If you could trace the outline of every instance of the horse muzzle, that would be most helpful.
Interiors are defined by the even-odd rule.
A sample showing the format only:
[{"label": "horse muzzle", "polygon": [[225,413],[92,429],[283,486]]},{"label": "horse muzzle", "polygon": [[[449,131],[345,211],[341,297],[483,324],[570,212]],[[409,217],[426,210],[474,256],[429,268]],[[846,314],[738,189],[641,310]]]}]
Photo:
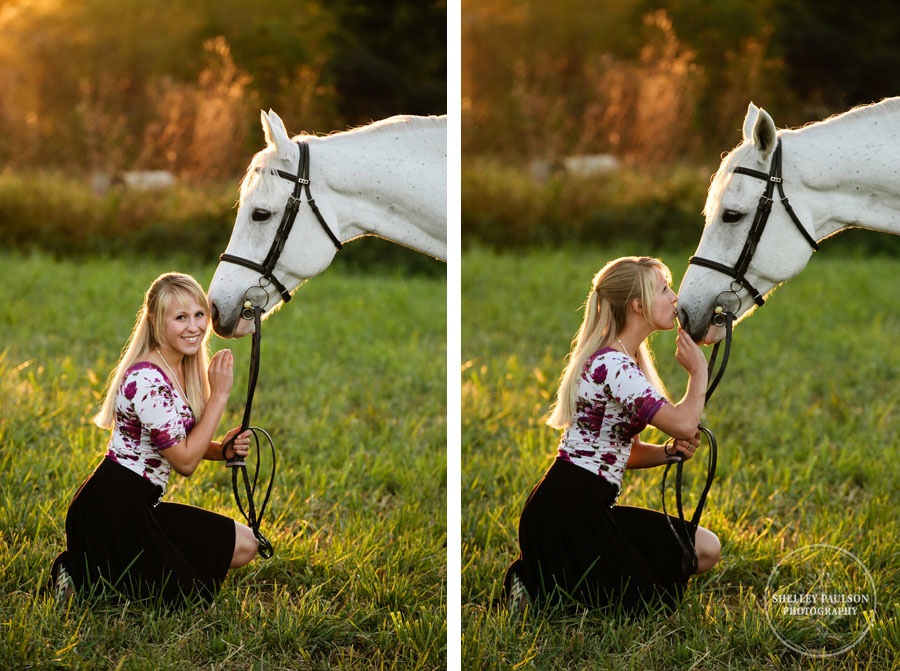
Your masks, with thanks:
[{"label": "horse muzzle", "polygon": [[709,311],[702,314],[694,313],[694,316],[683,308],[678,308],[678,318],[681,326],[697,344],[714,344],[719,342],[725,337],[725,318],[722,312]]},{"label": "horse muzzle", "polygon": [[222,312],[217,304],[213,302],[210,306],[213,330],[219,337],[226,338],[238,338],[248,334],[241,332],[244,320],[240,319],[240,311],[234,311],[227,315]]},{"label": "horse muzzle", "polygon": [[705,333],[705,329],[701,330],[697,327],[698,320],[695,322],[690,313],[683,308],[679,307],[677,310],[678,321],[681,326],[695,342],[699,342]]}]

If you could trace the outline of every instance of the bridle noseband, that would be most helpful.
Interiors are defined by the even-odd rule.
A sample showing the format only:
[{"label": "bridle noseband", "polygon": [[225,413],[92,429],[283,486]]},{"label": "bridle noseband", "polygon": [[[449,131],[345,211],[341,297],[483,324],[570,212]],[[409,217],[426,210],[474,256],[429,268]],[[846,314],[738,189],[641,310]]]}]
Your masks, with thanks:
[{"label": "bridle noseband", "polygon": [[[299,210],[302,193],[305,189],[306,199],[320,224],[338,250],[342,250],[342,244],[323,217],[310,193],[309,167],[310,161],[308,143],[300,141],[296,141],[299,151],[298,171],[296,175],[280,170],[273,171],[280,177],[291,181],[294,185],[293,191],[288,200],[274,238],[266,257],[262,263],[223,252],[220,261],[233,263],[259,272],[262,277],[259,285],[263,290],[267,286],[263,280],[273,285],[279,292],[284,302],[290,301],[291,295],[282,282],[278,280],[273,271],[283,251]],[[264,168],[257,168],[257,172],[262,172]]]},{"label": "bridle noseband", "polygon": [[747,279],[745,275],[766,226],[772,206],[774,189],[776,185],[782,202],[791,219],[815,253],[819,249],[818,244],[802,224],[792,208],[784,192],[781,174],[782,164],[782,147],[781,138],[778,138],[769,173],[739,166],[734,169],[734,173],[746,175],[766,181],[765,190],[759,201],[754,219],[743,248],[735,265],[731,267],[716,261],[696,256],[690,258],[688,263],[712,269],[734,278],[730,291],[735,292],[742,287],[747,289],[757,306],[762,306],[765,301],[761,294]]}]

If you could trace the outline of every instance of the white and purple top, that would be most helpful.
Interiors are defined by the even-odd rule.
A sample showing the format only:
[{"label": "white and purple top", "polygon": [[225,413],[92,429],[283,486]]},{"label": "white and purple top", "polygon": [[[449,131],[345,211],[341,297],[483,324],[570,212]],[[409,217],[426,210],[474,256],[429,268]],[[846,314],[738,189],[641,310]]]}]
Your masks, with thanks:
[{"label": "white and purple top", "polygon": [[150,362],[137,362],[126,371],[116,397],[115,423],[108,446],[106,457],[142,476],[165,491],[171,470],[171,466],[162,451],[183,441],[195,423],[194,415],[186,401],[175,389],[173,384],[160,368]]},{"label": "white and purple top", "polygon": [[569,462],[595,473],[620,488],[634,437],[650,423],[658,410],[669,401],[652,386],[633,360],[621,352],[608,347],[595,352],[588,360],[578,382],[575,416],[572,423],[563,433],[558,449],[557,459]]}]

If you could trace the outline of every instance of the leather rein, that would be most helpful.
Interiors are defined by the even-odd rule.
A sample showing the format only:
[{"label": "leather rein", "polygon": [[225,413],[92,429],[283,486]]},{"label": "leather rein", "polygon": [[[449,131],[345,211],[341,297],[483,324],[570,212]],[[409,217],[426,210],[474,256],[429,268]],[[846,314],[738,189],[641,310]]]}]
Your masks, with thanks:
[{"label": "leather rein", "polygon": [[[272,463],[269,480],[262,503],[257,511],[255,496],[260,469],[260,457],[258,456],[254,473],[251,481],[245,462],[237,455],[226,461],[226,466],[232,468],[232,487],[236,504],[256,537],[260,556],[267,559],[274,555],[274,549],[271,543],[261,532],[260,525],[270,497],[274,482],[277,462],[275,446],[270,434],[261,428],[250,426],[250,416],[257,382],[260,360],[261,323],[262,307],[245,307],[242,316],[254,320],[255,328],[252,338],[251,359],[245,408],[240,430],[225,447],[233,442],[236,437],[248,429],[252,431],[258,455],[260,446],[260,435],[264,436],[269,445]],[[239,471],[242,477],[246,502],[246,509],[237,484]]]},{"label": "leather rein", "polygon": [[[661,483],[662,512],[682,552],[681,566],[684,576],[696,573],[698,562],[694,539],[705,504],[715,476],[718,450],[716,438],[710,429],[701,424],[698,429],[705,437],[709,446],[706,479],[702,491],[690,520],[685,518],[683,502],[683,480],[684,458],[677,454],[668,456]],[[708,377],[712,379],[706,391],[705,404],[709,401],[723,376],[729,360],[732,340],[733,323],[736,317],[733,312],[717,314],[726,329],[725,347],[721,364],[717,373],[713,375],[720,343],[715,344],[708,365]],[[666,487],[667,477],[672,466],[676,468],[675,493],[678,526],[674,522],[672,517],[668,515],[666,505]],[[668,453],[668,443],[663,449]]]}]

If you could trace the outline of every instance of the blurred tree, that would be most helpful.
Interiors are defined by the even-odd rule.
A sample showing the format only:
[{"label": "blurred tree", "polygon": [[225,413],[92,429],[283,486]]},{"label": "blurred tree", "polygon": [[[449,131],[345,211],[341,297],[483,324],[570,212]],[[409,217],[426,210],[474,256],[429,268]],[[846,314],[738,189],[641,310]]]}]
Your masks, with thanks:
[{"label": "blurred tree", "polygon": [[359,124],[399,113],[416,114],[441,114],[447,111],[446,87],[447,67],[447,13],[445,0],[425,0],[417,3],[400,0],[336,0],[328,6],[335,15],[336,26],[331,38],[333,56],[325,68],[339,93],[339,107],[351,124]]},{"label": "blurred tree", "polygon": [[503,0],[462,0],[462,31],[463,145],[474,150],[529,157],[562,154],[573,151],[579,140],[582,111],[597,97],[597,77],[609,55],[636,56],[640,50],[641,16],[633,10],[640,0],[599,0],[586,9],[580,0],[559,0],[555,3]]},{"label": "blurred tree", "polygon": [[772,47],[775,15],[774,0],[646,0],[645,8],[664,6],[671,15],[675,33],[696,52],[698,62],[704,70],[704,81],[695,107],[693,131],[703,137],[701,145],[708,148],[706,153],[714,155],[737,144],[741,138],[739,130],[749,102],[753,101],[765,107],[787,113],[797,108],[797,99],[785,85],[785,64]]},{"label": "blurred tree", "polygon": [[204,23],[200,32],[204,40],[224,36],[228,39],[234,59],[253,79],[253,86],[264,102],[277,99],[283,87],[294,76],[297,65],[315,63],[320,59],[330,57],[328,38],[335,26],[333,14],[316,0],[265,0],[261,2],[249,3],[243,0],[202,0],[208,7],[203,11]]},{"label": "blurred tree", "polygon": [[[222,178],[260,147],[258,106],[276,109],[293,131],[326,132],[395,113],[433,113],[446,111],[446,11],[443,2],[394,1],[381,8],[345,0],[334,6],[317,0],[197,0],[182,3],[159,0],[0,0],[0,124],[15,131],[0,134],[0,164],[21,167],[44,165],[51,156],[54,168],[111,173],[125,169],[177,166],[186,175]],[[355,62],[373,67],[347,67]]]},{"label": "blurred tree", "polygon": [[900,93],[900,13],[894,0],[872,0],[851,6],[840,0],[777,0],[775,45],[788,67],[788,82],[803,101],[807,122],[811,113],[820,118],[860,104],[870,103]]},{"label": "blurred tree", "polygon": [[781,126],[797,126],[900,91],[900,15],[890,0],[874,0],[850,12],[842,0],[601,0],[589,4],[576,0],[541,3],[534,0],[462,0],[463,149],[468,153],[493,153],[517,159],[609,151],[628,161],[660,160],[665,150],[671,158],[710,160],[740,141],[740,125],[750,100],[771,110]]},{"label": "blurred tree", "polygon": [[665,161],[690,151],[695,139],[691,132],[697,98],[702,90],[704,72],[693,50],[679,38],[666,11],[646,11],[643,0],[594,2],[588,11],[580,0],[562,0],[552,5],[536,2],[513,3],[508,0],[475,1],[463,4],[463,150],[494,152],[534,162],[554,164],[572,153],[612,153],[624,161],[640,163]]}]

